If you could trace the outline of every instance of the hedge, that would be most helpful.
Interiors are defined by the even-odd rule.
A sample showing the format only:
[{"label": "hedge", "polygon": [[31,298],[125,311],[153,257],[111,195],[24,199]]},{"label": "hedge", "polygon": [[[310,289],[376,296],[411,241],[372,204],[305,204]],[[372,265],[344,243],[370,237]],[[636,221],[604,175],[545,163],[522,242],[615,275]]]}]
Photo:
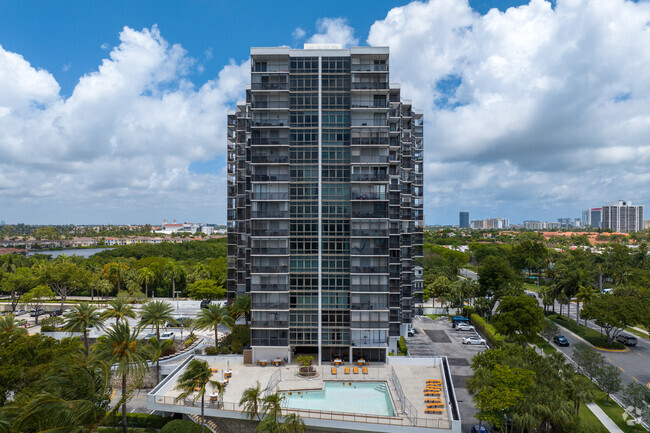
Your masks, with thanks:
[{"label": "hedge", "polygon": [[574,321],[568,320],[564,316],[554,315],[550,315],[549,319],[569,330],[576,334],[596,347],[608,349],[616,349],[621,350],[626,348],[624,344],[616,342],[608,343],[605,333],[601,336],[599,332],[593,329],[578,325]]},{"label": "hedge", "polygon": [[504,338],[502,335],[498,334],[494,327],[486,322],[486,320],[477,314],[471,314],[470,319],[471,323],[478,330],[479,330],[489,343],[494,347],[498,346],[504,343]]},{"label": "hedge", "polygon": [[398,342],[399,350],[402,354],[406,356],[408,353],[408,349],[404,337],[400,337],[399,341]]},{"label": "hedge", "polygon": [[180,420],[173,420],[165,425],[160,431],[160,433],[201,433],[201,425],[190,421]]},{"label": "hedge", "polygon": [[[160,415],[152,415],[144,413],[127,413],[127,427],[145,428],[160,429],[169,422],[174,418],[168,417],[164,417]],[[116,414],[115,419],[115,426],[122,426],[122,419],[121,414]]]},{"label": "hedge", "polygon": [[[122,433],[122,427],[98,427],[97,433]],[[127,431],[129,433],[158,433],[158,429],[148,428],[128,428]]]}]

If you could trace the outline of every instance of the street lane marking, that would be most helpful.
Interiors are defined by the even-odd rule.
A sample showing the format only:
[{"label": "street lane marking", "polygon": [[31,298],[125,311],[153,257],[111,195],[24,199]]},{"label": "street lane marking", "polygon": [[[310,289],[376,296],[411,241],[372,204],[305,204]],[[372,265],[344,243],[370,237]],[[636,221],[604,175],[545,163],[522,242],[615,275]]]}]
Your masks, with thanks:
[{"label": "street lane marking", "polygon": [[611,359],[607,357],[606,359],[611,363],[613,363]]},{"label": "street lane marking", "polygon": [[636,377],[632,376],[631,376],[635,381],[639,382],[639,381]]},{"label": "street lane marking", "polygon": [[622,371],[625,372],[625,370],[619,366],[618,368]]}]

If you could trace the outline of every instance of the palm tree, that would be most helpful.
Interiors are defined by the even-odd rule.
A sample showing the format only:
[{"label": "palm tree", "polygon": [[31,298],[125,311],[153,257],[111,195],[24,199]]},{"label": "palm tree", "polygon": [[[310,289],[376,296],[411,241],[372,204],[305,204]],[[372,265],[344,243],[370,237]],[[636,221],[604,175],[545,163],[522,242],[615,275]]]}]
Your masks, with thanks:
[{"label": "palm tree", "polygon": [[127,433],[126,407],[126,403],[128,399],[127,384],[127,376],[134,376],[140,377],[148,370],[148,366],[143,345],[138,339],[138,329],[131,329],[128,323],[123,321],[113,325],[107,330],[105,335],[101,336],[93,346],[93,351],[102,359],[104,359],[115,367],[114,373],[122,378],[122,385],[121,398],[118,404],[122,404],[122,423],[123,433]]},{"label": "palm tree", "polygon": [[156,337],[160,340],[160,327],[165,325],[166,322],[174,321],[175,320],[172,315],[173,307],[166,302],[161,300],[148,301],[143,305],[140,314],[140,326],[145,327],[149,325],[154,326],[156,330]]},{"label": "palm tree", "polygon": [[239,405],[244,407],[244,413],[248,413],[251,421],[255,418],[260,419],[260,412],[262,399],[262,395],[263,391],[259,381],[257,381],[256,386],[245,389],[240,400]]},{"label": "palm tree", "polygon": [[109,306],[101,315],[103,319],[115,318],[116,325],[120,319],[124,319],[127,317],[132,318],[136,318],[136,314],[134,309],[129,303],[127,297],[118,295],[119,296],[110,302],[109,301]]},{"label": "palm tree", "polygon": [[175,283],[181,280],[182,276],[184,275],[184,271],[182,267],[178,265],[175,261],[171,260],[165,265],[164,273],[167,279],[171,281],[172,285],[172,297],[176,296]]},{"label": "palm tree", "polygon": [[228,309],[220,304],[210,304],[205,308],[201,309],[198,314],[197,321],[197,325],[198,329],[208,329],[213,328],[215,337],[215,347],[218,347],[219,342],[218,339],[218,325],[223,324],[231,328],[234,324],[234,320],[228,314]]},{"label": "palm tree", "polygon": [[305,433],[306,429],[305,423],[300,416],[296,413],[292,413],[287,415],[282,423],[281,428],[284,433]]},{"label": "palm tree", "polygon": [[284,400],[284,395],[277,392],[264,397],[262,401],[263,405],[262,409],[265,417],[258,427],[264,432],[276,432],[280,430],[279,420],[282,415],[282,404]]},{"label": "palm tree", "polygon": [[114,262],[109,265],[109,269],[110,275],[115,275],[117,280],[117,290],[119,295],[121,288],[121,282],[124,271],[128,270],[128,266],[120,262]]},{"label": "palm tree", "polygon": [[[576,308],[576,323],[579,323],[580,315],[580,303],[582,302],[584,304],[589,302],[595,298],[596,294],[593,288],[589,286],[580,286],[580,287],[576,296],[577,305]],[[585,327],[586,325],[586,318],[585,320]]]},{"label": "palm tree", "polygon": [[243,315],[245,319],[245,325],[248,326],[248,318],[250,314],[251,310],[251,300],[250,295],[244,294],[237,297],[231,305],[230,307],[233,317],[237,319]]},{"label": "palm tree", "polygon": [[14,314],[7,314],[7,315],[0,317],[0,334],[6,333],[9,334],[27,334],[27,330],[19,325],[15,318]]},{"label": "palm tree", "polygon": [[176,402],[186,398],[198,389],[197,394],[193,399],[195,402],[199,397],[201,400],[201,432],[204,433],[204,399],[206,391],[206,385],[209,383],[218,388],[220,396],[224,391],[225,387],[219,382],[210,380],[212,371],[207,361],[203,360],[194,359],[190,361],[185,370],[180,376],[175,389],[182,390],[181,394],[174,398]]},{"label": "palm tree", "polygon": [[160,340],[155,337],[151,337],[147,342],[146,350],[148,356],[151,361],[156,363],[156,384],[160,383],[160,367],[159,360],[163,353],[170,349],[173,345],[173,340],[167,339]]},{"label": "palm tree", "polygon": [[203,263],[198,263],[193,267],[189,277],[191,281],[201,280],[210,278],[210,271],[208,267]]},{"label": "palm tree", "polygon": [[104,323],[98,311],[97,307],[87,302],[81,302],[72,309],[63,315],[65,322],[62,330],[69,332],[82,332],[85,350],[88,355],[89,349],[87,328],[91,326],[100,327]]},{"label": "palm tree", "polygon": [[150,268],[144,267],[137,271],[137,282],[142,285],[143,283],[145,286],[145,297],[148,297],[148,285],[155,281],[155,273]]}]

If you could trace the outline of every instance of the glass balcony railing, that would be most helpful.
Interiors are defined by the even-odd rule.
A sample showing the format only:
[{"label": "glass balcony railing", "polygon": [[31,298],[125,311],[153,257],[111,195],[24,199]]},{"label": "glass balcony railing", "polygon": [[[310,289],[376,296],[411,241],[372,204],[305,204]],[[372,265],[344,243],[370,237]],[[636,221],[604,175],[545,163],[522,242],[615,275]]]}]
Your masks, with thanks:
[{"label": "glass balcony railing", "polygon": [[385,193],[381,193],[363,192],[365,193],[357,192],[351,192],[351,199],[354,200],[386,200],[386,195]]},{"label": "glass balcony railing", "polygon": [[388,71],[388,65],[386,64],[352,64],[351,67],[351,71],[354,72],[365,72],[372,71],[381,72]]},{"label": "glass balcony railing", "polygon": [[288,83],[252,83],[251,86],[251,90],[288,90]]},{"label": "glass balcony railing", "polygon": [[251,250],[251,254],[256,255],[287,255],[289,254],[288,247],[283,247],[285,248],[252,248]]},{"label": "glass balcony railing", "polygon": [[251,304],[251,309],[255,310],[256,309],[264,309],[281,310],[285,310],[289,309],[289,304],[287,303],[276,303],[278,302],[271,303],[255,302]]},{"label": "glass balcony railing", "polygon": [[288,192],[272,192],[274,193],[253,192],[252,196],[252,200],[286,200],[290,197]]},{"label": "glass balcony railing", "polygon": [[254,273],[287,273],[289,270],[288,266],[284,266],[280,265],[268,266],[255,265],[251,266],[251,272]]},{"label": "glass balcony railing", "polygon": [[289,236],[289,230],[287,229],[253,229],[251,232],[251,236]]},{"label": "glass balcony railing", "polygon": [[350,175],[350,180],[359,182],[368,181],[388,181],[388,174],[384,173],[374,174],[368,174],[354,173]]},{"label": "glass balcony railing", "polygon": [[254,163],[288,163],[289,161],[289,157],[287,156],[273,156],[257,155],[253,155],[251,158],[251,162]]},{"label": "glass balcony railing", "polygon": [[368,321],[350,322],[350,328],[363,329],[385,328],[389,328],[389,323],[386,319],[386,321]]},{"label": "glass balcony railing", "polygon": [[289,211],[252,211],[251,216],[253,218],[289,218]]},{"label": "glass balcony railing", "polygon": [[388,273],[388,267],[386,266],[351,266],[350,268],[350,272],[353,273]]},{"label": "glass balcony railing", "polygon": [[253,181],[264,182],[285,182],[289,180],[289,174],[271,174],[267,175],[253,175],[251,180]]},{"label": "glass balcony railing", "polygon": [[388,230],[386,229],[382,230],[366,229],[351,229],[351,236],[368,237],[384,237],[388,236]]},{"label": "glass balcony railing", "polygon": [[351,83],[351,90],[379,90],[388,89],[388,83],[384,82],[355,82]]}]

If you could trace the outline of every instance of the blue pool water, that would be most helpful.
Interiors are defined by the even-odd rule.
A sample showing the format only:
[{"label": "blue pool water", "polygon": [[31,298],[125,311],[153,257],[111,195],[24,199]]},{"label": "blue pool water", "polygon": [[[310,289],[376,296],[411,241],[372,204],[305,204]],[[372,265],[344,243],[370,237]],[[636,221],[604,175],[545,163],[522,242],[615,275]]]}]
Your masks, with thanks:
[{"label": "blue pool water", "polygon": [[290,408],[352,413],[388,416],[394,416],[394,409],[385,382],[324,382],[324,390],[310,391],[293,391],[284,393],[285,397],[286,407]]}]

